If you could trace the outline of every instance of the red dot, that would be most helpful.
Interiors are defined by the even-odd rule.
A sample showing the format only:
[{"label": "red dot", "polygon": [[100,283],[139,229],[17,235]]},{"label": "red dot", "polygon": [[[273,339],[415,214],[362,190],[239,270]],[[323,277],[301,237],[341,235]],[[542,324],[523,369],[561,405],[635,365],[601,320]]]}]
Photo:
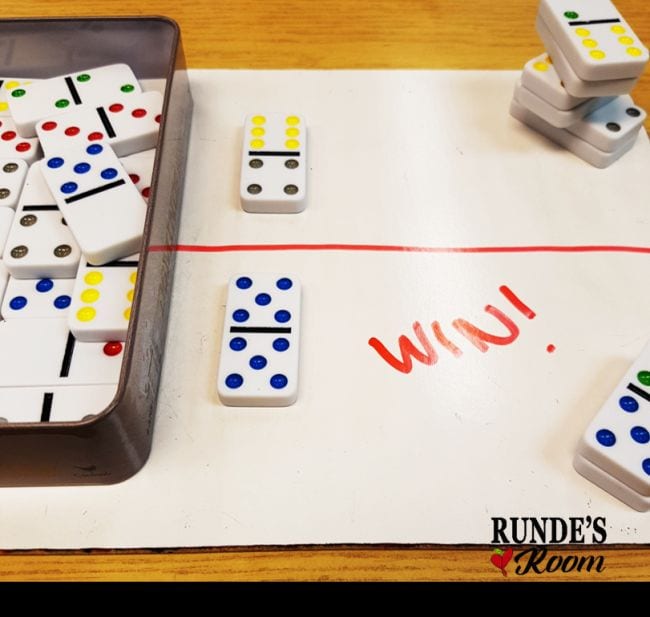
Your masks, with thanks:
[{"label": "red dot", "polygon": [[123,347],[121,342],[109,342],[104,345],[103,350],[104,354],[108,356],[115,356],[122,352]]},{"label": "red dot", "polygon": [[27,142],[21,142],[16,145],[16,151],[21,152],[26,152],[30,150],[32,145]]},{"label": "red dot", "polygon": [[42,124],[41,128],[46,131],[50,131],[55,129],[57,127],[57,123],[53,121],[47,121]]},{"label": "red dot", "polygon": [[2,132],[1,139],[5,141],[10,141],[16,138],[16,136],[17,136],[15,131],[7,131],[3,133]]},{"label": "red dot", "polygon": [[80,130],[79,128],[75,126],[71,126],[71,127],[66,128],[64,132],[66,136],[75,136],[79,134]]},{"label": "red dot", "polygon": [[134,184],[136,184],[140,181],[140,177],[136,174],[129,174],[129,176],[131,180]]},{"label": "red dot", "polygon": [[115,113],[122,111],[124,108],[123,104],[116,103],[109,106],[109,111]]},{"label": "red dot", "polygon": [[97,141],[103,139],[103,134],[100,132],[93,132],[88,135],[88,140],[91,141]]},{"label": "red dot", "polygon": [[146,109],[138,108],[132,111],[132,116],[136,118],[141,118],[145,116],[147,112],[146,113]]},{"label": "red dot", "polygon": [[158,123],[162,122],[161,121],[161,114],[159,114],[155,117],[155,121]]},{"label": "red dot", "polygon": [[556,348],[555,345],[551,344],[549,344],[546,349],[548,353],[552,353],[554,352]]},{"label": "red dot", "polygon": [[146,198],[148,198],[150,193],[150,187],[145,187],[141,192],[142,196]]}]

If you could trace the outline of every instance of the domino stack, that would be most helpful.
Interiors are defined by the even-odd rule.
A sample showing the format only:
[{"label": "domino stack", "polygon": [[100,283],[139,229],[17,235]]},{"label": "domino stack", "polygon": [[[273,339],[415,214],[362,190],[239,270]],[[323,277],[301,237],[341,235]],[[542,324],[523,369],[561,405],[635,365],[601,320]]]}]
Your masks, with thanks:
[{"label": "domino stack", "polygon": [[162,95],[157,91],[144,91],[130,67],[122,63],[44,79],[0,78],[0,317],[0,422],[21,423],[80,421],[107,408],[116,392],[136,284],[138,262],[162,109]]},{"label": "domino stack", "polygon": [[608,167],[632,148],[646,118],[646,112],[637,106],[629,95],[648,62],[648,51],[610,0],[541,0],[535,25],[547,51],[527,62],[515,88],[510,110],[512,116],[575,154],[592,165],[601,168]]}]

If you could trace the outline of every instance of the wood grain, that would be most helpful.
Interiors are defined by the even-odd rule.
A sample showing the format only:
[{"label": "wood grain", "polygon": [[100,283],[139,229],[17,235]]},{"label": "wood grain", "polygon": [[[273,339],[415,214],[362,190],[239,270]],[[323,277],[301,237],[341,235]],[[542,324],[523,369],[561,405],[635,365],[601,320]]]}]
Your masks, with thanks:
[{"label": "wood grain", "polygon": [[[534,28],[537,0],[517,0],[512,2],[439,0],[244,0],[123,0],[119,3],[102,0],[26,0],[11,4],[11,12],[2,17],[141,15],[167,15],[180,23],[188,65],[194,68],[293,68],[332,69],[341,68],[520,69],[527,60],[543,50]],[[486,581],[577,580],[650,580],[649,547],[560,547],[557,554],[605,555],[604,572],[515,575],[513,566],[507,579],[489,563],[491,547],[453,547],[321,547],[148,551],[0,552],[0,581],[99,580],[195,580],[356,581],[473,580]],[[650,41],[650,13],[644,0],[615,0],[618,7],[643,41]],[[646,72],[634,91],[635,102],[650,110],[650,72]]]}]

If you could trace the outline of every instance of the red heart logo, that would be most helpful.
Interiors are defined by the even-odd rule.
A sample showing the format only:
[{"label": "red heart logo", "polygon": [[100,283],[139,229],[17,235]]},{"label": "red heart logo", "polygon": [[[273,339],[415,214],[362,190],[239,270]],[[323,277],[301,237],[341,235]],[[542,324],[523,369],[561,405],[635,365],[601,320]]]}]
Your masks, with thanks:
[{"label": "red heart logo", "polygon": [[503,551],[497,548],[492,556],[491,554],[490,562],[496,567],[501,570],[503,576],[507,576],[507,573],[505,569],[513,554],[513,548],[508,548],[507,550]]}]

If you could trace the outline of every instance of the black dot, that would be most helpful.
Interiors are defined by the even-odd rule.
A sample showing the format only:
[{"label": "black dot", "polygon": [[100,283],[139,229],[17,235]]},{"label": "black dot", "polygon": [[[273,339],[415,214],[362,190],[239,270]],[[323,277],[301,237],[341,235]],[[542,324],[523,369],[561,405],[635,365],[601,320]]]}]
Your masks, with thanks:
[{"label": "black dot", "polygon": [[638,117],[641,115],[641,111],[637,108],[631,107],[632,108],[627,108],[626,111],[627,115],[628,115],[632,117]]},{"label": "black dot", "polygon": [[606,128],[610,131],[614,132],[618,132],[621,130],[621,126],[617,123],[613,122],[610,122],[606,124]]}]

